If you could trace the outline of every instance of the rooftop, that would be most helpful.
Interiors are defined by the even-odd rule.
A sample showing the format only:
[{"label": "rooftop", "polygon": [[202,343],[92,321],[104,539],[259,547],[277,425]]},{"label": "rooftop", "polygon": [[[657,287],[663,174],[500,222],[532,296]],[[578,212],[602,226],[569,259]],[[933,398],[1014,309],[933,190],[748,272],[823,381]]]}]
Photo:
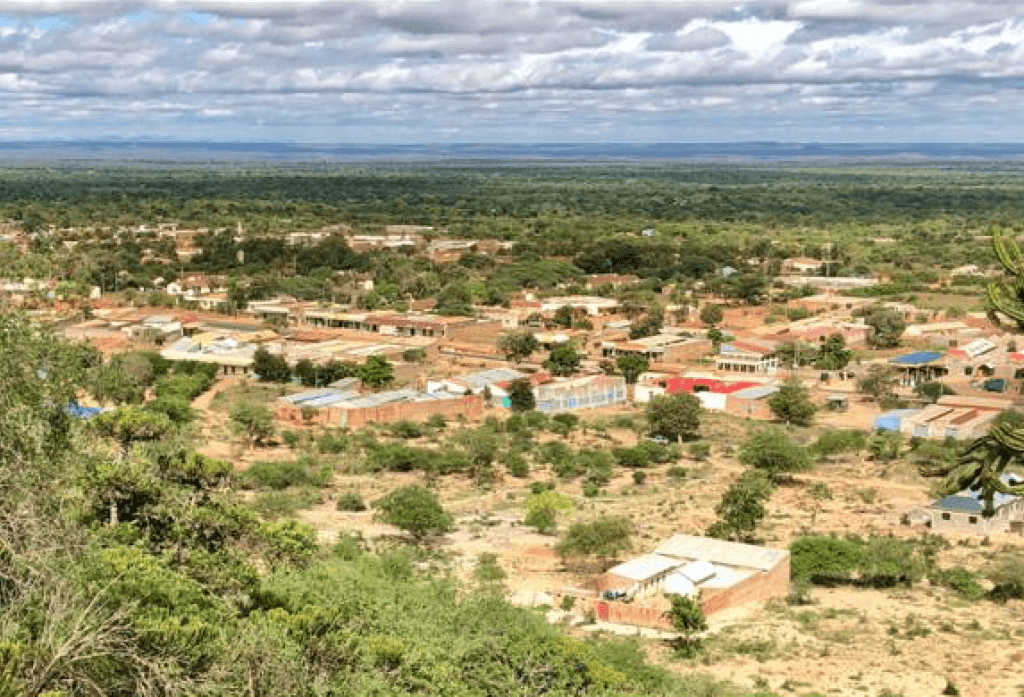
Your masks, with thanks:
[{"label": "rooftop", "polygon": [[937,361],[942,358],[942,354],[937,352],[925,351],[918,351],[889,359],[889,363],[900,365],[906,365],[910,366],[923,365]]},{"label": "rooftop", "polygon": [[655,550],[655,554],[683,560],[700,560],[712,563],[742,568],[750,568],[768,572],[788,556],[788,551],[685,534],[677,534],[665,541]]}]

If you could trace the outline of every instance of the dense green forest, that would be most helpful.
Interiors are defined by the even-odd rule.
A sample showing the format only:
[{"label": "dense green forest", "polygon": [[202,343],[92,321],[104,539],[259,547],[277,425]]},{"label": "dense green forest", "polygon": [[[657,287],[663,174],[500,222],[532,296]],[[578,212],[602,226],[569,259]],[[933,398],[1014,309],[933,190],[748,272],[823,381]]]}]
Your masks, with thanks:
[{"label": "dense green forest", "polygon": [[[183,273],[200,271],[235,274],[238,302],[283,292],[302,299],[347,300],[331,280],[336,271],[352,271],[372,276],[379,290],[362,301],[367,308],[400,307],[409,299],[436,297],[448,287],[454,311],[463,312],[470,301],[497,304],[522,287],[544,289],[577,282],[587,273],[634,273],[650,281],[650,291],[672,282],[685,289],[697,281],[714,281],[723,294],[747,301],[763,297],[764,279],[713,280],[722,266],[771,275],[786,256],[828,258],[831,275],[885,274],[892,282],[872,294],[888,295],[925,290],[938,278],[938,270],[966,264],[991,265],[986,237],[993,222],[1017,231],[1024,220],[1024,185],[1019,171],[989,163],[975,167],[811,167],[794,164],[748,165],[591,163],[523,163],[453,162],[353,165],[229,167],[127,167],[91,165],[0,169],[0,217],[21,221],[28,231],[77,228],[61,236],[80,241],[71,251],[52,238],[36,238],[27,257],[0,248],[3,266],[22,275],[47,274],[108,290],[151,286],[156,277],[170,282]],[[355,232],[375,233],[394,223],[430,225],[455,237],[503,239],[516,244],[494,258],[472,253],[456,264],[435,264],[404,252],[353,253],[339,235],[310,247],[287,247],[284,233],[340,224]],[[197,241],[204,253],[184,263],[145,261],[146,253],[174,260],[174,242],[153,232],[114,236],[116,229],[163,222],[208,229]],[[642,229],[655,229],[655,237],[635,237]],[[239,222],[247,236],[234,239]],[[970,293],[973,280],[962,278]]]}]

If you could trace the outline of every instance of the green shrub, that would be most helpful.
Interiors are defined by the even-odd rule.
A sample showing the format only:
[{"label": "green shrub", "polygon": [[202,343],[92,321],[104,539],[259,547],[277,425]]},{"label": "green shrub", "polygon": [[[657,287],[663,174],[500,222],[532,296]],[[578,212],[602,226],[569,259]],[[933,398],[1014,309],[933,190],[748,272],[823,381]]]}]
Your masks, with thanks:
[{"label": "green shrub", "polygon": [[668,468],[666,471],[667,476],[673,479],[680,480],[685,479],[688,474],[687,468],[680,465],[675,465]]},{"label": "green shrub", "polygon": [[307,456],[294,461],[257,461],[239,476],[243,485],[251,488],[281,490],[295,486],[324,486],[330,481],[331,468],[315,459]]},{"label": "green shrub", "polygon": [[341,433],[324,432],[317,440],[317,449],[322,454],[339,454],[344,452],[348,449],[349,439],[345,434]]},{"label": "green shrub", "polygon": [[524,478],[529,476],[530,469],[528,464],[525,459],[518,455],[510,454],[505,458],[505,466],[511,476],[519,478]]},{"label": "green shrub", "polygon": [[647,473],[638,469],[637,471],[634,471],[632,476],[634,484],[638,485],[642,485],[646,482]]},{"label": "green shrub", "polygon": [[270,491],[259,493],[253,501],[252,508],[264,518],[271,519],[289,518],[294,516],[296,512],[310,508],[315,505],[323,503],[323,498],[318,490],[307,487],[285,491]]},{"label": "green shrub", "polygon": [[295,431],[290,430],[286,430],[281,433],[282,439],[286,446],[293,449],[298,445],[301,439],[301,434]]},{"label": "green shrub", "polygon": [[829,429],[820,435],[818,439],[810,446],[810,450],[818,456],[826,457],[846,452],[858,452],[867,447],[867,436],[863,431],[842,429]]},{"label": "green shrub", "polygon": [[790,545],[791,563],[791,574],[794,579],[807,579],[817,583],[827,583],[850,578],[860,564],[863,553],[860,544],[850,540],[816,536],[805,536],[797,539]]},{"label": "green shrub", "polygon": [[392,435],[399,438],[404,438],[408,439],[419,438],[424,436],[423,425],[419,423],[406,420],[402,420],[391,424],[387,426],[387,431]]},{"label": "green shrub", "polygon": [[937,583],[953,590],[968,600],[978,600],[985,596],[985,590],[980,584],[975,573],[961,566],[957,566],[933,574],[933,580]]},{"label": "green shrub", "polygon": [[710,457],[711,451],[711,444],[706,442],[698,441],[689,444],[687,449],[690,457],[698,461],[705,461]]},{"label": "green shrub", "polygon": [[447,425],[446,418],[441,414],[434,414],[429,417],[426,422],[426,426],[433,429],[444,429]]},{"label": "green shrub", "polygon": [[337,501],[336,506],[337,510],[355,512],[365,511],[367,507],[361,496],[358,492],[349,491],[340,495]]},{"label": "green shrub", "polygon": [[583,483],[582,492],[585,497],[592,498],[598,496],[600,492],[600,487],[598,483],[593,481],[588,480]]}]

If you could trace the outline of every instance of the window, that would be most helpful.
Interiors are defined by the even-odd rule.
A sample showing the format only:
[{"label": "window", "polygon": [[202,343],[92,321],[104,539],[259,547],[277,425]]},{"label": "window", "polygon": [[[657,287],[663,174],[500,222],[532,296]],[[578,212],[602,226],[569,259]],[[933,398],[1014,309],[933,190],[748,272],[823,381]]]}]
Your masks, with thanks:
[{"label": "window", "polygon": [[941,515],[942,520],[947,521],[951,520],[951,514],[947,512],[943,512]]},{"label": "window", "polygon": [[971,524],[977,524],[978,520],[976,516],[969,516],[967,521]]}]

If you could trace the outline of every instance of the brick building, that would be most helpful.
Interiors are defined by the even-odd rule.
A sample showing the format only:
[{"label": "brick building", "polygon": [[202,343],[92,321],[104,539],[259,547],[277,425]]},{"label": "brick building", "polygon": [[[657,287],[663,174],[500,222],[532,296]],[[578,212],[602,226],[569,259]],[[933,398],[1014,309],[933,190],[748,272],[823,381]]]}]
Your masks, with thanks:
[{"label": "brick building", "polygon": [[[599,620],[665,629],[671,629],[671,623],[663,613],[671,605],[667,596],[677,594],[697,598],[706,615],[753,603],[764,603],[774,598],[783,597],[789,592],[790,568],[788,551],[682,534],[678,534],[663,542],[654,551],[613,567],[594,580],[595,594],[582,593],[584,604],[589,604]],[[629,603],[604,599],[613,595],[625,597]]]}]

